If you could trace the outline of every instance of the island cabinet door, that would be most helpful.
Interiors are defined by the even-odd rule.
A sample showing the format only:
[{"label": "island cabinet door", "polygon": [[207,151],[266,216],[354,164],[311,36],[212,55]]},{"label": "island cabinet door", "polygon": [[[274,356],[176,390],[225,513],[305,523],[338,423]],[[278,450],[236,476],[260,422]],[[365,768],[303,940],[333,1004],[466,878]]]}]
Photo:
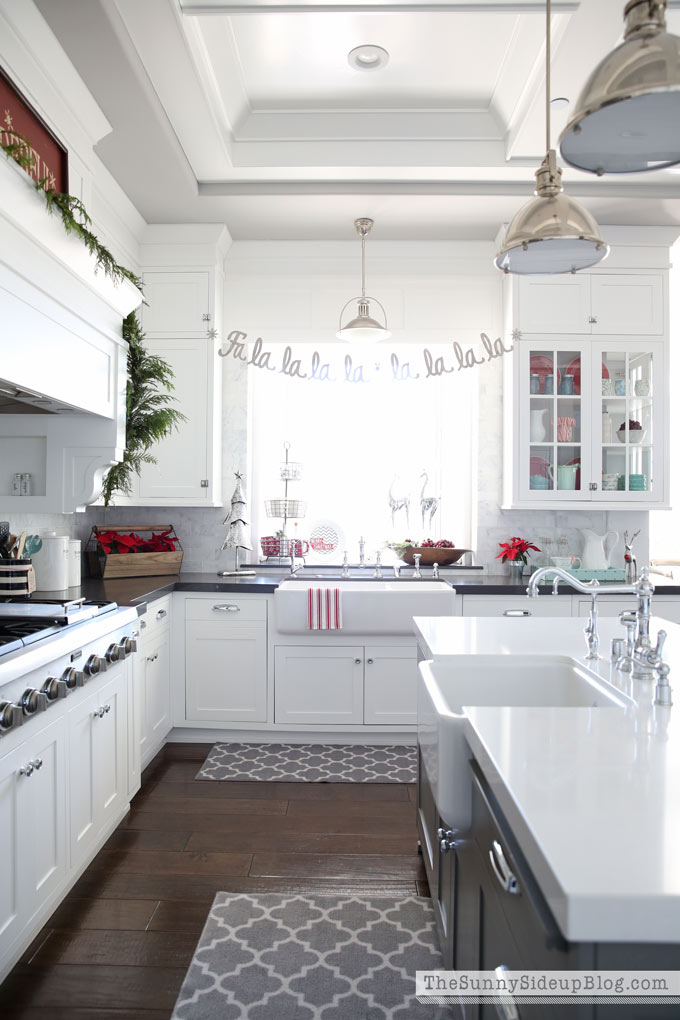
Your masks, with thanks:
[{"label": "island cabinet door", "polygon": [[417,721],[417,648],[415,642],[412,647],[396,646],[365,646],[364,715],[364,724],[391,725],[415,725]]},{"label": "island cabinet door", "polygon": [[321,648],[306,646],[277,646],[275,650],[275,723],[285,723],[325,725],[361,724],[363,719],[364,646],[325,646]]}]

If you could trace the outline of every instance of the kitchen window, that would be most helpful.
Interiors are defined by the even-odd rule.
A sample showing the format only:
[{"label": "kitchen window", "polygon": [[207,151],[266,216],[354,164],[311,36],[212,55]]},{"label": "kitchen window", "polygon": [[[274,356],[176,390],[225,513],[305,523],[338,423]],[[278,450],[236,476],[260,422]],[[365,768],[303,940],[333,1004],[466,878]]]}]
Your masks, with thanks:
[{"label": "kitchen window", "polygon": [[[328,520],[339,526],[346,540],[337,557],[311,557],[319,562],[339,562],[346,546],[352,563],[357,561],[359,537],[366,539],[366,557],[371,560],[386,541],[448,538],[459,546],[470,547],[473,466],[475,462],[477,386],[474,370],[457,372],[438,378],[422,378],[394,381],[388,348],[372,347],[362,360],[372,371],[372,380],[360,383],[302,380],[251,367],[251,519],[253,542],[260,554],[259,538],[277,533],[283,522],[266,516],[264,501],[284,497],[280,468],[285,458],[283,442],[290,442],[290,460],[303,463],[302,478],[288,483],[288,497],[307,501],[306,517],[288,522],[286,535],[306,540],[315,522]],[[341,368],[349,347],[334,344],[317,348],[323,361]],[[394,345],[400,364],[422,365],[422,348]],[[431,520],[428,512],[423,525],[421,498],[439,498],[439,507]],[[405,505],[395,510],[393,526],[389,493],[397,504],[408,500],[408,524]]]}]

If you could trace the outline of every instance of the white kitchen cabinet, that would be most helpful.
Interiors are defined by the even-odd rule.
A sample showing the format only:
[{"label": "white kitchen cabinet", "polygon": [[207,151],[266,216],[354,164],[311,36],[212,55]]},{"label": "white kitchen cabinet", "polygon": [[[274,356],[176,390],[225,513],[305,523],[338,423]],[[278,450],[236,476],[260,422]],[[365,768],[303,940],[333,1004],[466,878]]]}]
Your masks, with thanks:
[{"label": "white kitchen cabinet", "polygon": [[[655,641],[656,624],[664,620],[675,623],[680,623],[680,597],[672,596],[655,595],[652,599],[652,636]],[[622,597],[601,595],[597,600],[598,612],[601,617],[616,617],[622,612],[634,612],[637,608],[637,601],[634,596]],[[589,616],[590,600],[575,599],[577,606],[577,615],[583,617]],[[622,626],[621,637],[625,633]]]},{"label": "white kitchen cabinet", "polygon": [[364,724],[391,725],[415,725],[417,721],[417,646],[415,641],[412,646],[376,646],[366,645],[364,649]]},{"label": "white kitchen cabinet", "polygon": [[665,329],[664,277],[661,273],[637,274],[579,274],[552,276],[523,276],[516,279],[514,325],[524,334],[558,334],[662,337]]},{"label": "white kitchen cabinet", "polygon": [[90,695],[80,700],[68,714],[69,746],[71,867],[77,867],[87,859],[106,831],[121,814],[127,799],[127,710],[125,697],[127,670],[116,668],[116,675],[109,680],[103,680]]},{"label": "white kitchen cabinet", "polygon": [[334,725],[363,724],[364,646],[337,645],[320,647],[306,646],[277,646],[275,650],[275,680],[274,719],[275,723]]},{"label": "white kitchen cabinet", "polygon": [[142,326],[148,340],[153,337],[204,337],[214,320],[214,276],[206,269],[194,271],[146,271],[142,275],[145,298],[142,315]]},{"label": "white kitchen cabinet", "polygon": [[[462,615],[466,617],[480,616],[487,617],[493,616],[513,618],[548,617],[572,616],[571,599],[566,596],[539,596],[533,600],[521,595],[463,595],[462,600]],[[528,575],[526,581],[527,585],[529,581]]]},{"label": "white kitchen cabinet", "polygon": [[4,947],[10,947],[40,908],[64,883],[68,865],[66,835],[66,722],[62,716],[29,737],[26,741],[0,759],[0,860],[2,864],[2,882],[0,888],[0,958],[5,956]]},{"label": "white kitchen cabinet", "polygon": [[116,498],[116,503],[155,506],[209,506],[221,504],[221,362],[217,354],[217,342],[204,335],[200,337],[150,337],[145,341],[149,352],[164,359],[174,370],[173,405],[187,417],[170,433],[150,450],[157,463],[144,465],[139,475],[135,477],[133,492],[128,498]]},{"label": "white kitchen cabinet", "polygon": [[185,646],[186,690],[185,717],[188,722],[202,723],[215,722],[265,722],[267,717],[267,599],[245,599],[228,595],[212,599],[187,599],[185,605]]},{"label": "white kitchen cabinet", "polygon": [[275,646],[275,677],[274,720],[276,724],[365,725],[415,726],[417,719],[417,651],[415,643],[406,645],[325,645]]},{"label": "white kitchen cabinet", "polygon": [[[508,381],[509,416],[506,424],[505,507],[563,509],[596,504],[609,509],[641,509],[668,505],[669,460],[667,439],[669,390],[665,343],[661,341],[544,339],[517,341],[512,377]],[[629,422],[636,422],[641,428],[626,429]]]},{"label": "white kitchen cabinet", "polygon": [[166,596],[149,604],[139,621],[140,639],[135,665],[139,678],[138,684],[140,693],[139,706],[140,721],[139,730],[141,768],[145,767],[162,746],[172,726],[171,717],[170,629],[172,597]]}]

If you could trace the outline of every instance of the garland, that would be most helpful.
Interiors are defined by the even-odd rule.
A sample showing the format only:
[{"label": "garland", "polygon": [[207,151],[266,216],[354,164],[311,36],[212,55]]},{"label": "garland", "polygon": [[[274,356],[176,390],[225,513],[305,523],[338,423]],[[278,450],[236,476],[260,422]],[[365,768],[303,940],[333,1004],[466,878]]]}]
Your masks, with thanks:
[{"label": "garland", "polygon": [[150,354],[144,346],[144,336],[135,310],[123,320],[122,335],[128,343],[128,384],[126,394],[126,448],[123,460],[114,465],[108,472],[104,480],[102,493],[105,506],[109,507],[113,494],[117,491],[130,495],[132,487],[133,475],[139,474],[144,463],[156,464],[156,458],[149,453],[149,448],[166,436],[183,421],[187,420],[185,415],[177,409],[167,406],[165,393],[158,391],[161,386],[169,391],[173,389],[174,372],[162,358]]},{"label": "garland", "polygon": [[[143,463],[156,463],[156,459],[148,452],[151,446],[164,438],[187,417],[177,409],[167,406],[167,396],[158,389],[173,390],[174,371],[162,358],[148,353],[144,346],[144,336],[135,310],[123,320],[122,337],[128,342],[126,408],[126,448],[123,459],[108,471],[103,484],[104,505],[108,507],[115,491],[130,495],[134,473],[139,474]],[[34,189],[43,196],[48,214],[59,214],[66,233],[73,233],[81,240],[95,260],[95,272],[101,269],[116,285],[125,279],[141,290],[143,282],[135,273],[120,264],[90,229],[92,221],[81,201],[77,197],[47,188],[48,178],[42,178],[33,182]],[[15,141],[5,144],[0,142],[7,158],[15,160],[29,175],[33,169],[34,159],[29,140],[21,135],[13,134]]]}]

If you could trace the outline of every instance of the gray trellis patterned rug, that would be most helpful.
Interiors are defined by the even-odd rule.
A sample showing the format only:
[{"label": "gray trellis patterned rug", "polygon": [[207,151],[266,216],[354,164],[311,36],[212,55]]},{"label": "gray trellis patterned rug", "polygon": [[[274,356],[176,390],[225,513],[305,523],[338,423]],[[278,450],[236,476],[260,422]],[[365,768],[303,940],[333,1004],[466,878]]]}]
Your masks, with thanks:
[{"label": "gray trellis patterned rug", "polygon": [[444,1006],[420,1004],[415,998],[415,970],[444,968],[436,943],[435,926],[431,902],[426,898],[299,896],[272,894],[250,895],[219,892],[216,897],[177,1000],[171,1020],[410,1020],[443,1020],[452,1016]]},{"label": "gray trellis patterned rug", "polygon": [[195,778],[199,780],[212,780],[314,782],[333,782],[414,783],[417,778],[417,752],[415,746],[397,745],[265,744],[219,743],[214,745]]}]

